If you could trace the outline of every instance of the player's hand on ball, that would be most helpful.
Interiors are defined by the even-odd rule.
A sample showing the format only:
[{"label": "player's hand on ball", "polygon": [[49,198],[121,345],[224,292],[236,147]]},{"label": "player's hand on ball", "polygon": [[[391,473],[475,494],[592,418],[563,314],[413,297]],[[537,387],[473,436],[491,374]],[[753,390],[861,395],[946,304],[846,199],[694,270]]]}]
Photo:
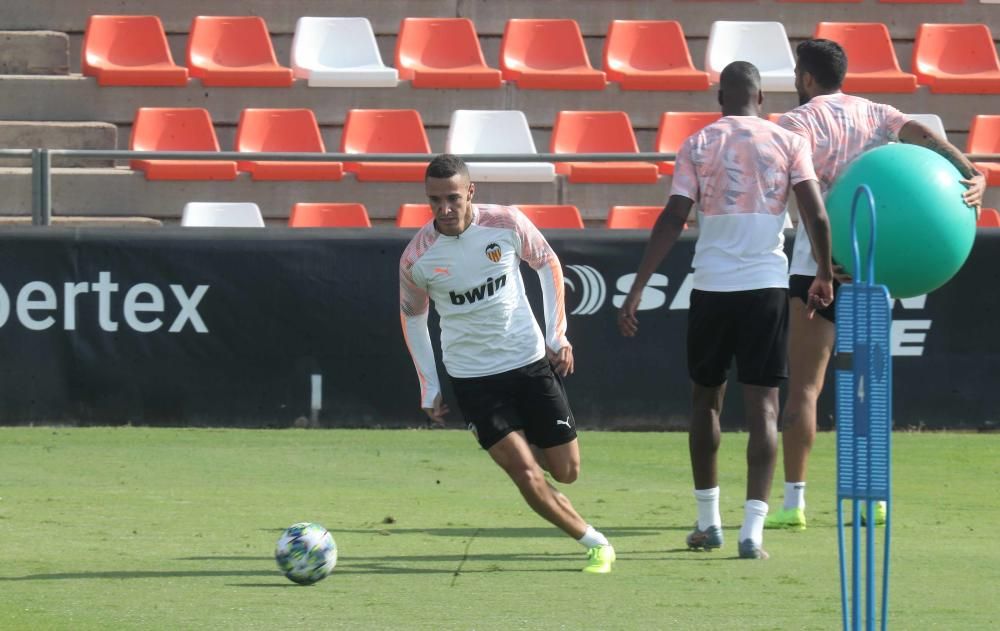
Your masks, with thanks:
[{"label": "player's hand on ball", "polygon": [[572,347],[568,345],[563,347],[557,352],[547,348],[546,351],[547,357],[553,368],[560,376],[564,377],[574,372],[574,360]]},{"label": "player's hand on ball", "polygon": [[427,408],[422,408],[430,420],[435,424],[443,427],[445,423],[444,415],[445,417],[450,411],[449,407],[443,403],[441,394],[440,393],[434,398],[433,407]]},{"label": "player's hand on ball", "polygon": [[637,295],[630,292],[619,311],[618,316],[618,325],[620,334],[626,337],[631,337],[635,336],[638,330],[638,321],[636,315],[640,301],[642,295]]},{"label": "player's hand on ball", "polygon": [[963,199],[967,205],[975,209],[977,213],[977,220],[978,220],[983,199],[987,184],[987,180],[983,174],[979,173],[967,179],[960,180],[968,189],[963,193]]}]

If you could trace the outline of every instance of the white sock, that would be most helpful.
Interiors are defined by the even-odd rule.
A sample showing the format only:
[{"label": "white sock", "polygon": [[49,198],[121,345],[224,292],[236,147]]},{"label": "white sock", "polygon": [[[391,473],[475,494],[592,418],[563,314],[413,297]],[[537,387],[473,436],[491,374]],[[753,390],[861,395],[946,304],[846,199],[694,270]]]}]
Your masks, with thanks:
[{"label": "white sock", "polygon": [[805,509],[805,501],[804,497],[805,493],[806,482],[784,482],[784,500],[783,509]]},{"label": "white sock", "polygon": [[745,504],[745,513],[743,525],[741,527],[739,537],[739,541],[750,539],[758,546],[762,544],[764,523],[768,510],[768,504],[759,500],[748,500]]},{"label": "white sock", "polygon": [[719,499],[720,489],[718,486],[710,489],[695,490],[694,494],[697,501],[698,513],[698,530],[704,530],[711,526],[716,526],[721,527],[721,517],[719,509]]},{"label": "white sock", "polygon": [[577,541],[583,546],[588,549],[598,546],[605,545],[609,545],[609,542],[605,536],[588,524],[584,535]]}]

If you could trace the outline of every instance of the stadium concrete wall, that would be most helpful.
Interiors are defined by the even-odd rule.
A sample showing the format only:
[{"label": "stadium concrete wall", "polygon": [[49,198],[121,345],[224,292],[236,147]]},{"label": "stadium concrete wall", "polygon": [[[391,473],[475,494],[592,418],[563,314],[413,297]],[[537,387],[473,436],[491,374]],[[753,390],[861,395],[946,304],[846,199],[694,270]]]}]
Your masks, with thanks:
[{"label": "stadium concrete wall", "polygon": [[[33,423],[288,427],[314,416],[319,427],[415,427],[423,424],[413,366],[404,346],[398,319],[397,260],[413,232],[393,229],[360,231],[168,229],[151,232],[97,229],[11,228],[0,235],[0,423],[14,425]],[[688,233],[647,288],[642,307],[640,337],[628,341],[618,336],[614,317],[640,258],[647,235],[634,231],[549,231],[547,235],[565,266],[570,337],[576,349],[577,371],[566,383],[579,425],[586,428],[684,429],[690,412],[684,343],[694,238]],[[1000,315],[1000,230],[980,230],[971,258],[952,282],[928,296],[895,302],[893,334],[896,427],[971,428],[992,424],[1000,415],[1000,334],[996,325]],[[722,423],[728,428],[742,427],[739,388],[731,387]],[[834,426],[832,399],[827,391],[821,403],[820,427]],[[525,269],[529,295],[538,303],[537,277]],[[462,426],[456,411],[451,424]]]}]

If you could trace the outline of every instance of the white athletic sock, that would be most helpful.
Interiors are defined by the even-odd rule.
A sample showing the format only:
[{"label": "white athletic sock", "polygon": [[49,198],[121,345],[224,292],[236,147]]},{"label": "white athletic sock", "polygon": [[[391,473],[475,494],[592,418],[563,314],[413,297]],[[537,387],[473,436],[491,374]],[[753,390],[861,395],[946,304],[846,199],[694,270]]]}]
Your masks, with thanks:
[{"label": "white athletic sock", "polygon": [[806,482],[784,482],[784,501],[783,508],[787,510],[790,509],[805,509],[805,492]]},{"label": "white athletic sock", "polygon": [[759,500],[748,500],[745,504],[745,513],[743,525],[741,527],[739,537],[739,541],[743,541],[749,539],[759,546],[762,544],[764,523],[768,510],[768,504]]},{"label": "white athletic sock", "polygon": [[608,539],[601,533],[588,524],[584,535],[577,541],[583,546],[588,549],[598,546],[605,545],[609,545]]},{"label": "white athletic sock", "polygon": [[721,527],[721,517],[719,509],[719,499],[720,489],[718,486],[710,489],[695,490],[694,494],[697,501],[698,513],[698,530],[704,530],[711,526],[716,526]]}]

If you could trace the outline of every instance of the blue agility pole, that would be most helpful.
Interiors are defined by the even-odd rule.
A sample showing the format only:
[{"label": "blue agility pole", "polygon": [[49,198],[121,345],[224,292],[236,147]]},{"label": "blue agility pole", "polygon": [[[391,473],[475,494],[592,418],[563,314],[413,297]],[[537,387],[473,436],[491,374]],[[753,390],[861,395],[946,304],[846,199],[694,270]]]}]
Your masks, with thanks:
[{"label": "blue agility pole", "polygon": [[[851,228],[855,277],[853,282],[839,287],[836,304],[837,517],[843,625],[844,631],[874,630],[876,618],[875,525],[875,502],[886,501],[886,516],[882,575],[881,630],[887,626],[891,498],[891,432],[892,374],[890,336],[891,322],[891,302],[888,290],[884,285],[874,284],[874,263],[876,211],[874,196],[866,184],[856,190],[852,203]],[[863,195],[869,206],[869,232],[865,264],[863,268],[857,231],[857,210]],[[847,592],[848,579],[843,505],[849,499],[852,505],[851,596]],[[865,615],[862,619],[861,568],[861,504],[865,507]]]}]

